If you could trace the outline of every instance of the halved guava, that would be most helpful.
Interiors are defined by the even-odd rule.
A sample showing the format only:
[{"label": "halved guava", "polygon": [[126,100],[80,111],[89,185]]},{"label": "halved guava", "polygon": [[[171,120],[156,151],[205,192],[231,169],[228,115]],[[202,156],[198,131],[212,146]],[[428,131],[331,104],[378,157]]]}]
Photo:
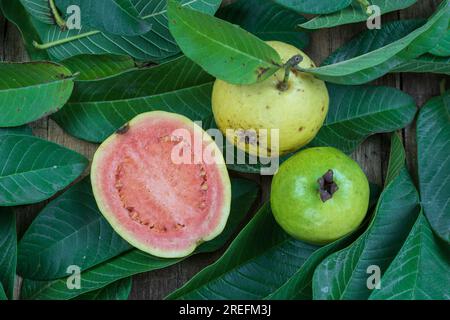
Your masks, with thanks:
[{"label": "halved guava", "polygon": [[166,112],[156,111],[139,115],[105,141],[94,155],[91,173],[93,190],[99,209],[117,233],[136,248],[156,256],[168,258],[182,257],[191,254],[200,243],[213,239],[223,231],[229,215],[231,199],[231,184],[222,154],[212,138],[197,125],[184,116]]}]

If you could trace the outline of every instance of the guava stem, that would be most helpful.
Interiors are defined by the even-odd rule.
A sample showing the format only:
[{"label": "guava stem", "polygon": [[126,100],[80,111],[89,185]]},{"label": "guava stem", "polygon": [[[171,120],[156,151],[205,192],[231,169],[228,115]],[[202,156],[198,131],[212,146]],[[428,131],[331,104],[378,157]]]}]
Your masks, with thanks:
[{"label": "guava stem", "polygon": [[370,15],[371,13],[371,9],[370,11],[369,6],[371,6],[371,3],[367,0],[357,0],[358,4],[359,2],[361,6],[365,11],[367,15]]},{"label": "guava stem", "polygon": [[88,32],[79,34],[75,36],[69,37],[55,41],[41,44],[35,41],[33,41],[33,45],[35,48],[45,50],[50,48],[56,46],[60,45],[83,38],[100,33],[100,31],[93,30],[95,31],[93,31]]},{"label": "guava stem", "polygon": [[339,188],[338,187],[334,180],[334,174],[333,170],[329,169],[322,177],[320,177],[317,181],[319,185],[319,194],[321,199],[324,203],[329,200],[332,199],[333,195],[337,192]]},{"label": "guava stem", "polygon": [[66,23],[64,19],[61,16],[58,9],[55,4],[54,0],[47,0],[49,1],[49,5],[54,19],[56,23],[60,28],[64,30],[66,27]]},{"label": "guava stem", "polygon": [[285,68],[285,73],[283,81],[278,84],[277,88],[281,91],[285,91],[289,88],[288,83],[291,71],[291,68],[296,67],[303,59],[304,58],[300,55],[295,55],[286,62],[283,66],[284,70]]}]

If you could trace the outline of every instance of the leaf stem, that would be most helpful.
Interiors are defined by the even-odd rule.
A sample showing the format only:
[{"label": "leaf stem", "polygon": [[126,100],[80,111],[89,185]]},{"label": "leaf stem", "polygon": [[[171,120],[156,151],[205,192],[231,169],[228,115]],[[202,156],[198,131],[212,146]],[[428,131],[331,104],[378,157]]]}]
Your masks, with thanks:
[{"label": "leaf stem", "polygon": [[285,70],[285,72],[283,81],[278,84],[277,87],[280,91],[286,91],[289,87],[288,83],[291,71],[291,68],[296,67],[303,59],[304,58],[300,55],[295,55],[286,62],[283,66]]},{"label": "leaf stem", "polygon": [[92,31],[80,34],[55,41],[41,44],[35,41],[33,41],[33,46],[38,49],[45,50],[50,48],[54,46],[61,45],[72,41],[77,40],[94,35],[100,33],[100,31],[96,30]]},{"label": "leaf stem", "polygon": [[55,4],[54,0],[47,0],[49,1],[49,5],[54,19],[56,23],[62,30],[66,29],[66,23],[64,19],[62,18],[58,9]]},{"label": "leaf stem", "polygon": [[370,15],[371,14],[371,10],[369,10],[369,6],[371,6],[371,3],[367,0],[357,0],[358,4],[359,2],[361,6],[365,11],[367,15]]}]

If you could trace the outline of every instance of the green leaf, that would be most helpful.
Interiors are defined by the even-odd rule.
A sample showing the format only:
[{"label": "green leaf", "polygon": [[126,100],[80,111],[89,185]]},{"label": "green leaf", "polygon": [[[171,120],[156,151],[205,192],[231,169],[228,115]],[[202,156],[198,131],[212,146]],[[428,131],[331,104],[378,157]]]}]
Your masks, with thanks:
[{"label": "green leaf", "polygon": [[2,11],[4,16],[19,29],[23,39],[25,46],[27,52],[31,60],[38,61],[49,60],[49,57],[46,51],[36,49],[33,45],[33,41],[41,41],[40,37],[33,25],[31,17],[27,13],[20,1],[14,0],[0,0],[0,11]]},{"label": "green leaf", "polygon": [[[318,16],[301,25],[302,28],[309,29],[315,29],[328,28],[340,25],[348,24],[365,21],[370,17],[357,1],[354,1],[350,6],[340,11]],[[406,8],[414,4],[418,0],[370,0],[370,4],[378,6],[382,14]]]},{"label": "green leaf", "polygon": [[73,73],[79,73],[75,81],[97,80],[115,75],[135,67],[135,64],[132,58],[128,56],[102,55],[79,55],[60,62]]},{"label": "green leaf", "polygon": [[311,0],[275,0],[275,3],[278,3],[284,6],[297,11],[301,13],[314,14],[323,14],[332,13],[338,11],[347,7],[352,3],[352,0],[335,0],[331,1]]},{"label": "green leaf", "polygon": [[39,280],[50,280],[67,276],[68,266],[75,265],[84,270],[101,263],[130,249],[132,247],[118,235],[114,231],[98,209],[92,190],[89,177],[87,177],[46,206],[33,222],[24,235],[19,243],[18,268],[18,274],[25,278]]},{"label": "green leaf", "polygon": [[111,284],[103,288],[90,292],[81,295],[76,298],[76,300],[109,300],[107,301],[114,300],[127,300],[131,292],[132,286],[132,277],[127,277]]},{"label": "green leaf", "polygon": [[[0,208],[0,284],[0,292],[3,290],[6,296],[11,299],[13,298],[16,270],[17,258],[17,247],[16,224],[15,214],[8,208]],[[2,294],[0,293],[0,301]]]},{"label": "green leaf", "polygon": [[388,164],[387,174],[385,180],[385,187],[387,187],[400,173],[406,162],[406,152],[403,145],[401,137],[398,133],[394,132],[391,137],[390,156]]},{"label": "green leaf", "polygon": [[445,57],[449,57],[450,55],[450,29],[447,30],[447,31],[434,48],[430,51],[429,52],[434,55],[436,56]]},{"label": "green leaf", "polygon": [[[81,290],[68,290],[66,283],[67,279],[61,279],[50,281],[35,281],[26,279],[23,283],[22,288],[22,299],[70,299],[78,296],[84,293],[93,291],[104,287],[116,281],[136,274],[164,268],[179,262],[186,258],[176,259],[166,259],[154,257],[136,249],[134,249],[117,257],[86,271],[81,274]],[[222,247],[230,239],[244,219],[248,211],[257,197],[258,191],[257,185],[253,181],[238,179],[232,179],[232,199],[231,212],[225,230],[216,238],[199,246],[195,252],[196,253],[212,252]]]},{"label": "green leaf", "polygon": [[218,12],[217,17],[231,23],[239,25],[259,38],[266,41],[276,40],[288,43],[298,48],[303,48],[307,46],[309,42],[309,35],[304,32],[300,32],[297,27],[298,24],[303,23],[306,19],[297,13],[269,0],[240,0],[222,8]]},{"label": "green leaf", "polygon": [[448,186],[450,178],[450,90],[442,96],[434,98],[427,103],[421,110],[417,122],[418,171],[421,200],[424,212],[430,223],[434,231],[444,240],[450,243],[450,190]]},{"label": "green leaf", "polygon": [[161,110],[182,114],[195,121],[204,121],[212,117],[211,104],[211,94],[213,78],[206,73],[202,69],[187,58],[183,57],[152,68],[131,70],[115,76],[96,81],[84,81],[76,84],[73,94],[69,102],[60,112],[56,113],[52,117],[64,130],[78,138],[93,142],[101,142],[123,125],[137,115],[146,111]]},{"label": "green leaf", "polygon": [[20,134],[7,134],[5,135],[0,135],[0,206],[13,206],[36,203],[47,199],[66,187],[78,177],[84,170],[88,163],[87,159],[75,152],[53,143],[31,136]]},{"label": "green leaf", "polygon": [[285,233],[276,223],[268,204],[266,204],[242,231],[219,260],[202,270],[181,288],[169,295],[167,299],[207,300],[230,299],[234,300],[253,299],[261,299],[269,295],[294,274],[297,270],[318,247],[294,239]]},{"label": "green leaf", "polygon": [[[58,60],[63,60],[76,55],[85,54],[105,54],[128,55],[140,60],[151,61],[158,61],[172,57],[179,53],[179,48],[168,30],[167,13],[166,5],[168,0],[153,0],[150,2],[138,0],[131,0],[131,2],[139,12],[139,16],[152,25],[152,30],[143,35],[137,36],[121,36],[104,33],[89,27],[84,27],[80,30],[62,30],[57,26],[44,23],[32,17],[33,24],[39,35],[40,40],[44,41],[37,47],[47,51],[52,58]],[[214,14],[220,5],[221,0],[181,0],[180,3],[184,6],[192,8],[210,14]],[[30,12],[33,8],[27,7],[26,9]]]},{"label": "green leaf", "polygon": [[431,48],[435,46],[442,34],[446,31],[448,24],[448,16],[450,8],[448,0],[446,0],[441,3],[439,10],[423,25],[407,35],[395,41],[369,52],[346,60],[316,68],[304,69],[304,72],[310,73],[323,80],[335,83],[350,85],[365,83],[382,76],[406,60],[414,58],[425,53]]},{"label": "green leaf", "polygon": [[418,28],[424,25],[424,20],[402,20],[400,21],[394,21],[385,23],[381,25],[381,29],[366,30],[360,33],[335,51],[322,62],[322,66],[330,65],[345,61],[371,52],[386,46],[407,36]]},{"label": "green leaf", "polygon": [[3,287],[1,283],[0,284],[0,301],[4,300],[8,300],[8,299],[5,292]]},{"label": "green leaf", "polygon": [[424,73],[434,73],[441,74],[450,75],[450,57],[438,57],[428,54],[426,54],[419,57],[407,61],[402,63],[393,69],[391,72],[401,72]]},{"label": "green leaf", "polygon": [[443,244],[435,237],[427,220],[421,213],[405,243],[387,270],[381,280],[381,288],[378,290],[374,290],[369,299],[388,300],[449,300],[450,276],[450,253],[448,245]]},{"label": "green leaf", "polygon": [[0,127],[8,127],[19,126],[33,121],[55,112],[64,105],[69,98],[73,88],[73,80],[70,71],[64,67],[60,65],[48,62],[38,62],[34,63],[0,63],[0,72],[3,76],[0,80],[0,104],[2,107],[2,111],[0,115]]},{"label": "green leaf", "polygon": [[206,14],[179,6],[175,0],[169,0],[169,6],[168,13],[170,30],[184,54],[202,67],[209,73],[217,78],[236,84],[250,84],[267,78],[278,70],[281,66],[281,58],[275,50],[255,36],[237,26]]},{"label": "green leaf", "polygon": [[[147,33],[151,30],[152,26],[150,22],[139,17],[139,13],[130,0],[55,0],[56,4],[60,11],[65,13],[70,5],[76,5],[80,8],[82,15],[82,23],[83,27],[89,27],[109,34],[123,36],[138,36]],[[32,0],[38,2],[45,4],[49,0]]]},{"label": "green leaf", "polygon": [[33,135],[32,130],[30,127],[25,125],[25,126],[16,127],[4,128],[0,128],[0,135],[16,134],[19,135],[28,135],[32,136]]},{"label": "green leaf", "polygon": [[310,145],[313,146],[333,146],[349,154],[353,152],[359,144],[363,142],[368,136],[377,133],[394,131],[405,127],[413,120],[417,110],[414,99],[401,91],[390,87],[374,86],[346,86],[327,84],[331,98],[329,111],[324,125]]},{"label": "green leaf", "polygon": [[417,217],[418,211],[418,194],[405,168],[400,173],[388,186],[381,195],[375,211],[375,215],[368,229],[352,244],[348,247],[331,255],[318,266],[314,274],[313,283],[313,291],[314,299],[367,299],[371,293],[367,286],[367,271],[369,266],[377,265],[383,274],[388,267],[390,262],[400,249]]}]

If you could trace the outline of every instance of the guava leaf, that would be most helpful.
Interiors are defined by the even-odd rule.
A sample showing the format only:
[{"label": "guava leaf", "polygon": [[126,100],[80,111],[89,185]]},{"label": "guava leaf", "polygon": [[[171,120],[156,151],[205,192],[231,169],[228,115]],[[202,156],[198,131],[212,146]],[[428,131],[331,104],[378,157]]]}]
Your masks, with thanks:
[{"label": "guava leaf", "polygon": [[0,127],[10,127],[19,126],[33,121],[55,112],[62,107],[69,98],[73,88],[73,80],[72,75],[69,70],[60,65],[48,62],[37,62],[35,63],[0,63],[0,73],[2,76],[0,80],[0,104],[2,108],[0,115]]},{"label": "guava leaf", "polygon": [[385,273],[381,280],[380,289],[374,290],[369,299],[382,300],[450,300],[448,288],[450,287],[450,253],[448,245],[441,242],[433,233],[429,223],[423,214],[420,215],[402,248]]},{"label": "guava leaf", "polygon": [[81,155],[73,151],[51,142],[27,135],[19,134],[0,135],[0,185],[0,206],[13,206],[36,203],[47,199],[66,187],[78,177],[84,171],[89,161]]},{"label": "guava leaf", "polygon": [[320,264],[314,272],[313,285],[313,296],[315,300],[336,299],[347,299],[354,300],[367,299],[371,293],[367,285],[368,273],[368,267],[374,265],[380,268],[381,274],[385,272],[391,261],[400,249],[417,217],[418,211],[418,194],[405,167],[395,179],[385,188],[380,197],[373,220],[366,231],[354,242],[348,247],[331,255]]},{"label": "guava leaf", "polygon": [[3,16],[16,26],[19,30],[22,36],[25,46],[27,52],[31,60],[38,61],[50,60],[49,56],[46,51],[37,49],[33,45],[33,41],[41,42],[40,37],[35,28],[30,17],[20,1],[14,0],[0,0],[0,10],[3,14]]},{"label": "guava leaf", "polygon": [[450,90],[442,96],[431,99],[420,111],[417,122],[418,171],[421,201],[425,214],[434,230],[438,236],[448,243],[450,243],[450,190],[448,186],[450,178]]},{"label": "guava leaf", "polygon": [[294,239],[288,235],[278,226],[273,217],[269,204],[265,204],[248,225],[243,229],[220,259],[197,274],[185,285],[168,296],[168,299],[207,300],[230,299],[235,300],[260,299],[266,297],[293,275],[298,269],[318,247]]},{"label": "guava leaf", "polygon": [[[330,253],[351,243],[360,232],[355,233],[324,247],[315,246],[294,239],[285,233],[274,220],[269,204],[266,204],[255,216],[249,224],[243,229],[220,259],[201,271],[182,287],[169,295],[167,299],[214,299],[230,299],[234,300],[249,299],[307,299],[312,297],[311,280],[316,265]],[[378,195],[378,188],[371,184],[371,205],[375,203]]]},{"label": "guava leaf", "polygon": [[303,48],[307,46],[309,42],[309,35],[305,32],[298,30],[297,25],[304,22],[306,19],[297,13],[269,0],[239,0],[220,9],[216,16],[231,23],[239,25],[259,38],[266,41],[281,41],[292,45],[298,48]]},{"label": "guava leaf", "polygon": [[137,115],[146,111],[161,110],[182,114],[195,121],[202,121],[212,116],[211,103],[211,97],[213,78],[205,72],[197,65],[185,57],[177,59],[155,67],[131,70],[102,80],[77,82],[72,97],[60,112],[56,113],[52,117],[60,126],[70,134],[82,139],[93,142],[101,142],[123,125]]},{"label": "guava leaf", "polygon": [[[152,25],[152,29],[147,33],[137,36],[120,36],[107,33],[103,33],[93,28],[85,26],[79,30],[75,29],[71,30],[62,30],[56,25],[47,24],[40,21],[33,17],[30,18],[40,38],[35,41],[42,41],[38,47],[47,51],[51,58],[57,60],[63,60],[76,55],[85,54],[104,54],[127,55],[131,56],[138,60],[151,61],[159,61],[178,54],[179,48],[170,33],[168,28],[167,15],[167,0],[153,0],[149,2],[137,0],[131,0],[131,2],[138,12],[140,17]],[[181,0],[178,2],[184,6],[210,14],[214,14],[220,5],[221,0]],[[27,11],[31,13],[33,9],[26,6]]]},{"label": "guava leaf", "polygon": [[15,215],[10,208],[0,208],[0,284],[0,301],[2,296],[1,291],[4,291],[4,295],[10,299],[14,298],[13,297],[14,288],[16,272],[17,256],[17,247],[16,224]]},{"label": "guava leaf", "polygon": [[428,52],[436,56],[445,57],[449,57],[450,55],[450,29],[447,29],[447,31],[444,35],[439,41],[437,45],[431,50]]},{"label": "guava leaf", "polygon": [[135,67],[134,60],[128,56],[104,55],[80,55],[61,61],[61,64],[71,71],[73,74],[78,73],[77,77],[74,81],[88,81],[97,80],[115,75]]},{"label": "guava leaf", "polygon": [[[75,5],[79,7],[82,14],[82,25],[91,28],[113,35],[126,36],[138,36],[147,33],[151,30],[152,26],[151,21],[140,18],[139,13],[130,0],[55,0],[57,6],[63,14],[64,17],[68,7]],[[27,1],[41,2],[43,6],[49,0],[29,0]]]},{"label": "guava leaf", "polygon": [[[352,153],[368,136],[378,133],[395,131],[403,128],[412,122],[417,111],[414,99],[410,96],[395,88],[379,86],[344,86],[332,84],[327,84],[330,97],[329,112],[323,126],[316,137],[308,146],[331,146],[339,149],[348,154]],[[227,143],[227,153],[235,155],[234,162],[227,166],[232,170],[249,173],[260,173],[262,168],[270,168],[274,163],[262,163],[253,157],[246,156],[244,164],[238,164],[236,157],[236,149]],[[279,158],[280,163],[288,159],[292,154]]]},{"label": "guava leaf", "polygon": [[335,0],[331,1],[313,0],[275,0],[274,2],[294,10],[301,13],[312,14],[323,14],[332,13],[338,11],[347,7],[351,4],[353,0]]},{"label": "guava leaf", "polygon": [[390,155],[388,163],[388,167],[386,176],[385,181],[385,187],[387,187],[399,174],[405,165],[406,161],[406,154],[401,137],[397,132],[394,132],[391,137]]},{"label": "guava leaf", "polygon": [[400,72],[423,73],[434,73],[441,74],[450,75],[450,57],[438,57],[430,54],[426,54],[419,57],[407,61],[402,63],[394,68],[391,72]]},{"label": "guava leaf", "polygon": [[175,0],[168,0],[168,6],[169,28],[184,54],[202,67],[209,73],[215,77],[234,84],[249,84],[266,79],[280,68],[282,63],[279,55],[274,49],[255,36],[235,25],[203,13],[179,6]]},{"label": "guava leaf", "polygon": [[32,136],[33,134],[31,129],[29,126],[25,125],[25,126],[16,127],[4,128],[0,128],[0,135],[16,134],[19,135],[28,135]]},{"label": "guava leaf", "polygon": [[8,300],[8,299],[5,292],[3,287],[1,283],[0,284],[0,301],[7,300]]},{"label": "guava leaf", "polygon": [[103,288],[90,292],[81,295],[75,298],[77,300],[108,300],[106,301],[115,300],[127,300],[131,292],[132,286],[132,277],[128,277],[117,281]]},{"label": "guava leaf", "polygon": [[346,60],[316,68],[303,69],[304,72],[310,73],[323,80],[330,82],[349,85],[359,84],[368,82],[382,76],[406,60],[414,58],[425,53],[435,46],[444,32],[446,31],[448,24],[448,16],[450,9],[448,0],[446,0],[441,3],[440,7],[430,19],[423,25],[402,38],[369,52]]},{"label": "guava leaf", "polygon": [[[361,6],[356,0],[351,5],[337,12],[322,15],[315,17],[307,22],[300,25],[302,28],[309,29],[315,29],[328,28],[340,25],[349,24],[368,20],[370,15],[368,15],[366,9]],[[380,8],[380,14],[385,14],[394,11],[406,8],[414,4],[418,0],[369,0],[370,4]],[[330,3],[335,1],[326,1]]]},{"label": "guava leaf", "polygon": [[337,148],[348,154],[352,153],[360,143],[361,143],[369,136],[376,133],[389,132],[403,128],[413,121],[415,115],[417,110],[414,99],[401,91],[390,87],[374,86],[344,86],[329,84],[327,86],[331,97],[330,104],[330,108],[324,125],[310,145],[313,146],[332,146]]},{"label": "guava leaf", "polygon": [[[85,293],[93,291],[104,287],[116,281],[136,274],[164,268],[176,264],[186,258],[174,259],[167,259],[155,257],[136,249],[130,251],[81,273],[81,290],[69,290],[66,284],[67,278],[50,281],[37,281],[25,279],[22,285],[22,289],[21,294],[23,299],[39,299],[64,300],[73,298]],[[232,197],[231,212],[225,230],[216,238],[199,246],[195,252],[196,253],[212,252],[222,247],[231,237],[236,232],[258,195],[258,187],[255,182],[247,180],[232,178]]]},{"label": "guava leaf", "polygon": [[114,231],[98,209],[92,190],[89,177],[87,177],[47,205],[35,219],[24,235],[19,243],[18,265],[17,270],[18,274],[25,278],[39,280],[50,280],[68,276],[67,270],[69,266],[76,265],[83,271],[133,248]]}]

